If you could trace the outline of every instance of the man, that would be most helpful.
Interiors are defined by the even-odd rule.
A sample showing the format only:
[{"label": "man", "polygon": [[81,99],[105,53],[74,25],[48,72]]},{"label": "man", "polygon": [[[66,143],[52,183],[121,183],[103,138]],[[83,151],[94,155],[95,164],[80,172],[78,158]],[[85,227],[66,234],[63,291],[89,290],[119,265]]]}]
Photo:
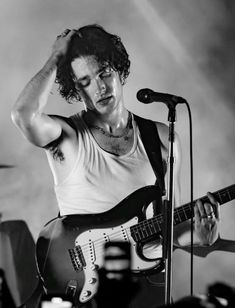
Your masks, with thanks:
[{"label": "man", "polygon": [[[76,30],[65,30],[56,40],[53,46],[51,55],[43,67],[26,86],[16,102],[12,112],[12,118],[14,122],[28,140],[35,145],[45,149],[54,178],[56,195],[61,215],[99,213],[110,210],[124,198],[141,187],[155,184],[156,178],[149,161],[141,139],[138,127],[131,112],[125,108],[123,93],[123,86],[129,73],[130,61],[127,53],[119,37],[106,32],[103,28],[97,25],[89,25]],[[195,207],[195,227],[194,244],[203,245],[211,245],[218,237],[218,204],[212,195],[208,193],[210,203],[203,204],[199,200]],[[50,91],[55,80],[59,85],[60,94],[70,103],[74,101],[81,101],[84,105],[83,111],[68,118],[55,115],[47,115],[43,111],[47,103]],[[134,301],[133,307],[156,307],[156,294],[154,285],[149,286],[150,281],[147,277],[141,284],[141,289]],[[180,206],[180,184],[179,180],[180,164],[180,144],[177,136],[175,143],[175,205]],[[168,127],[162,123],[156,122],[159,135],[163,164],[167,162],[168,146]],[[174,231],[174,240],[176,245],[189,245],[190,241],[189,224],[184,222]]]}]

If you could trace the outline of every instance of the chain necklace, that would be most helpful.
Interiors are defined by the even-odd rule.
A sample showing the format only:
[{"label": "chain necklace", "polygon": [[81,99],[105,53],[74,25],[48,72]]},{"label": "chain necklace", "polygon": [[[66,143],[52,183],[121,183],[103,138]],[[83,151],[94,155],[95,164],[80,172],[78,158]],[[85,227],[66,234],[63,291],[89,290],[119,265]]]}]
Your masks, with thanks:
[{"label": "chain necklace", "polygon": [[101,127],[94,125],[90,124],[90,128],[91,127],[95,129],[98,130],[104,135],[110,138],[124,138],[126,140],[131,127],[131,122],[132,116],[131,118],[131,114],[129,111],[127,124],[122,134],[118,135],[113,135],[113,134],[106,131]]}]

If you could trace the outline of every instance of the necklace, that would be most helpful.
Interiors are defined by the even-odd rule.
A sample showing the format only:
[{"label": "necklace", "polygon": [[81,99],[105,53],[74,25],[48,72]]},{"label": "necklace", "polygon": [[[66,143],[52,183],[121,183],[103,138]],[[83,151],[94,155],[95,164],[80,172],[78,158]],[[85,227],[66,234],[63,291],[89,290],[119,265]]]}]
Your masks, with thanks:
[{"label": "necklace", "polygon": [[122,134],[118,135],[114,135],[111,133],[109,133],[106,131],[101,127],[94,125],[89,125],[93,128],[100,131],[102,134],[110,138],[124,138],[126,140],[131,127],[131,122],[132,116],[131,118],[131,114],[129,111],[127,124]]}]

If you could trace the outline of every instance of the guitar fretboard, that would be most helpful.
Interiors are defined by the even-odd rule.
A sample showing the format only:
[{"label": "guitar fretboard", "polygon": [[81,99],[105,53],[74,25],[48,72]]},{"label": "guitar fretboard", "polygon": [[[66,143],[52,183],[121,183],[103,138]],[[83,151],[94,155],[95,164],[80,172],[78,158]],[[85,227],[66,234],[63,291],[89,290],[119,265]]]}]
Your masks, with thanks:
[{"label": "guitar fretboard", "polygon": [[[164,215],[160,214],[150,219],[142,221],[138,224],[134,225],[130,228],[132,237],[136,241],[143,241],[156,234],[161,232],[163,223],[163,216]],[[174,210],[173,224],[176,225],[181,223],[189,219],[194,216],[193,208],[196,202],[196,200],[193,201],[193,207],[190,202]],[[215,198],[219,203],[221,205],[235,199],[235,184],[232,185],[217,191],[213,193]],[[203,196],[201,199],[203,203],[209,201],[208,196]]]}]

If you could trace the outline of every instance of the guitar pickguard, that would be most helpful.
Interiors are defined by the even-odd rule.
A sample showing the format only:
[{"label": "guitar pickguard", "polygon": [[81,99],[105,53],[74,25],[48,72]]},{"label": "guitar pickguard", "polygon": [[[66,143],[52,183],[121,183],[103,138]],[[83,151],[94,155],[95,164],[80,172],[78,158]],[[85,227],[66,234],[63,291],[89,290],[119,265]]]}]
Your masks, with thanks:
[{"label": "guitar pickguard", "polygon": [[[152,258],[147,260],[143,259],[141,255],[138,254],[137,249],[137,244],[133,239],[130,233],[130,227],[138,222],[138,218],[136,217],[123,224],[116,227],[95,229],[88,230],[79,235],[75,240],[75,247],[79,247],[82,255],[82,259],[86,260],[86,264],[83,267],[85,278],[85,282],[83,287],[79,298],[80,302],[87,302],[96,294],[99,284],[98,269],[104,266],[104,244],[107,242],[124,241],[130,243],[131,251],[131,270],[135,273],[139,273],[140,271],[149,270],[155,268],[158,264],[158,260],[161,256],[161,247],[154,247],[154,260],[152,256]],[[149,247],[148,254],[153,248]]]}]

